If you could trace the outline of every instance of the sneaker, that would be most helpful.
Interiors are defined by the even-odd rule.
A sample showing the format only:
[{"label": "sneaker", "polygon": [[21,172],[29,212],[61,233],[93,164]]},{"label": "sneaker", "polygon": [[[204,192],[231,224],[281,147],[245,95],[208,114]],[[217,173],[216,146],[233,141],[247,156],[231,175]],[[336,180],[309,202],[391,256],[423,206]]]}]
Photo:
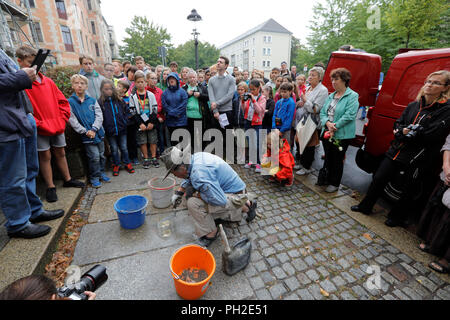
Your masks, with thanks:
[{"label": "sneaker", "polygon": [[100,181],[107,183],[111,182],[111,179],[107,176],[105,175],[107,174],[102,173],[100,179]]},{"label": "sneaker", "polygon": [[330,185],[324,190],[326,191],[324,192],[331,193],[338,191],[339,187],[333,186],[334,185]]},{"label": "sneaker", "polygon": [[136,158],[132,160],[132,163],[135,165],[139,165],[140,163],[138,159]]},{"label": "sneaker", "polygon": [[291,179],[285,179],[287,180],[284,184],[283,186],[286,187],[291,187],[293,184],[293,178],[289,178]]},{"label": "sneaker", "polygon": [[297,171],[296,172],[297,175],[304,175],[308,174],[313,170],[309,169],[307,169],[303,168]]},{"label": "sneaker", "polygon": [[301,164],[296,164],[293,169],[298,170],[302,168]]},{"label": "sneaker", "polygon": [[143,161],[143,167],[144,169],[148,169],[150,166],[150,159],[146,159],[146,157]]},{"label": "sneaker", "polygon": [[63,187],[70,187],[81,188],[85,187],[85,183],[81,182],[72,178],[68,181],[66,181],[63,183]]},{"label": "sneaker", "polygon": [[255,167],[255,173],[261,173],[261,166],[258,164],[256,164]]},{"label": "sneaker", "polygon": [[135,172],[135,170],[132,165],[133,164],[129,163],[125,166],[125,168],[130,174]]},{"label": "sneaker", "polygon": [[246,164],[245,163],[244,168],[248,169],[252,167],[252,163],[250,162]]},{"label": "sneaker", "polygon": [[160,166],[159,161],[155,158],[154,157],[151,161],[153,166],[156,168],[159,168]]},{"label": "sneaker", "polygon": [[113,168],[113,176],[117,176],[119,175],[120,167],[115,165]]},{"label": "sneaker", "polygon": [[91,182],[91,183],[94,188],[100,188],[102,185],[98,178],[97,179],[93,179]]},{"label": "sneaker", "polygon": [[56,192],[56,188],[48,188],[46,191],[46,201],[49,202],[56,202],[58,199]]}]

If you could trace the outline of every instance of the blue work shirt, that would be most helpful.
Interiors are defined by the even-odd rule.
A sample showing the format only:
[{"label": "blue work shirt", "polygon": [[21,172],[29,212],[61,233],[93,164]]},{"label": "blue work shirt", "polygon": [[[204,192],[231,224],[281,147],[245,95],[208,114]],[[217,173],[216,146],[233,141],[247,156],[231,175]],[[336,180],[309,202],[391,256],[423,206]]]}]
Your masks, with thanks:
[{"label": "blue work shirt", "polygon": [[196,190],[200,192],[201,198],[207,203],[216,206],[226,207],[227,202],[227,193],[236,193],[245,189],[246,185],[234,170],[224,160],[217,156],[210,153],[203,152],[199,152],[191,155],[191,161],[188,173],[189,177],[180,185],[185,188],[190,184]]}]

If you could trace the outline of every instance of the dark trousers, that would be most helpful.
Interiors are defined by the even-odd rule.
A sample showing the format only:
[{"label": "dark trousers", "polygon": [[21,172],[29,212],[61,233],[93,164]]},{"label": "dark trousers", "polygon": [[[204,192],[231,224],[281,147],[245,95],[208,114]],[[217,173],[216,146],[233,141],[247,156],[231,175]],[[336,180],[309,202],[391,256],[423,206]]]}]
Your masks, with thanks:
[{"label": "dark trousers", "polygon": [[[194,151],[201,151],[203,150],[202,146],[203,140],[203,136],[202,119],[188,118],[188,130],[190,134],[191,140],[191,152],[194,153]],[[195,127],[196,124],[199,128],[197,131],[194,131]],[[199,150],[195,150],[194,148],[199,148]]]},{"label": "dark trousers", "polygon": [[157,143],[159,154],[161,155],[164,151],[166,147],[166,129],[164,121],[163,123],[162,123],[158,121],[158,124],[156,125],[158,137],[158,145]]},{"label": "dark trousers", "polygon": [[214,127],[220,130],[222,134],[223,140],[223,156],[225,157],[226,153],[227,155],[226,146],[226,140],[227,142],[226,135],[227,129],[231,129],[230,130],[234,128],[233,121],[233,111],[227,111],[225,112],[220,112],[220,114],[221,114],[225,113],[227,116],[229,124],[223,128],[220,125],[218,120],[214,118]]},{"label": "dark trousers", "polygon": [[328,184],[334,186],[339,187],[342,177],[343,173],[344,163],[345,154],[347,150],[349,145],[350,139],[344,139],[340,140],[340,146],[342,147],[342,151],[339,151],[338,147],[331,143],[330,143],[328,139],[322,139],[323,143],[323,147],[325,152],[325,159],[324,163],[323,168],[326,168],[327,174],[327,178]]},{"label": "dark trousers", "polygon": [[183,129],[187,130],[187,126],[171,127],[167,126],[167,128],[169,132],[169,137],[170,145],[172,146],[176,146],[180,141],[181,140],[176,140],[172,138],[172,135],[175,130],[179,129]]},{"label": "dark trousers", "polygon": [[[315,154],[315,146],[310,146],[312,147],[305,147],[304,151],[303,152],[300,156],[300,163],[302,166],[304,168],[309,170],[311,167],[314,160]],[[298,142],[297,144],[297,148],[299,148]]]},{"label": "dark trousers", "polygon": [[127,146],[129,159],[132,161],[138,158],[138,154],[137,149],[138,149],[137,140],[137,133],[138,127],[134,124],[132,124],[127,126]]},{"label": "dark trousers", "polygon": [[405,180],[400,187],[402,194],[400,198],[393,206],[388,215],[389,219],[397,221],[405,221],[414,209],[413,193],[418,179],[414,179],[412,170],[406,165],[397,161],[392,160],[389,158],[385,157],[381,163],[374,176],[371,184],[364,199],[360,202],[360,207],[366,210],[371,211],[378,199],[382,194],[387,183],[401,171],[405,171]]}]

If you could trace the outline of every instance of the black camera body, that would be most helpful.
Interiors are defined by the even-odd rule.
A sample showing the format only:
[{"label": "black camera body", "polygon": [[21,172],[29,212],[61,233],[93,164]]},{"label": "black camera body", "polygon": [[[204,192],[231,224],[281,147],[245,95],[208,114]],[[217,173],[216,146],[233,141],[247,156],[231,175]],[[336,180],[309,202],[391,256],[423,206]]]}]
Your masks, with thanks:
[{"label": "black camera body", "polygon": [[406,139],[411,139],[417,136],[417,134],[421,132],[423,129],[423,127],[419,124],[411,124],[406,128],[410,130],[405,136]]},{"label": "black camera body", "polygon": [[251,94],[249,93],[244,93],[243,96],[243,101],[246,101],[251,99]]},{"label": "black camera body", "polygon": [[73,300],[86,300],[89,298],[83,292],[88,291],[94,292],[108,279],[108,275],[106,273],[106,267],[100,265],[96,265],[84,274],[76,284],[66,285],[58,289],[58,296],[63,298],[67,297]]}]

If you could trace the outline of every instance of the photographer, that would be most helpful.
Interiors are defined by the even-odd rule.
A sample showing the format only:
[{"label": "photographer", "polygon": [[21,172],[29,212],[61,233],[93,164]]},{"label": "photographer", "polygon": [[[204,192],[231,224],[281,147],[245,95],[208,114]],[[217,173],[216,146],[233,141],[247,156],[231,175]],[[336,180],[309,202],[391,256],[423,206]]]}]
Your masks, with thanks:
[{"label": "photographer", "polygon": [[373,207],[389,181],[401,171],[405,172],[401,190],[402,194],[399,200],[392,208],[385,223],[389,227],[404,225],[407,219],[411,217],[411,213],[421,209],[420,202],[414,202],[414,193],[420,180],[424,183],[422,199],[429,195],[435,182],[433,178],[437,176],[441,159],[439,151],[450,131],[450,107],[449,100],[450,71],[442,70],[429,74],[415,101],[409,104],[400,117],[394,124],[394,138],[389,149],[374,176],[373,180],[365,197],[359,205],[352,206],[350,210],[370,214]]},{"label": "photographer", "polygon": [[[31,275],[15,281],[6,287],[0,294],[0,300],[72,300],[69,298],[64,298],[60,297],[54,281],[47,277],[42,275]],[[88,296],[88,300],[94,300],[96,297],[96,293],[89,291],[84,291],[84,295]]]}]

